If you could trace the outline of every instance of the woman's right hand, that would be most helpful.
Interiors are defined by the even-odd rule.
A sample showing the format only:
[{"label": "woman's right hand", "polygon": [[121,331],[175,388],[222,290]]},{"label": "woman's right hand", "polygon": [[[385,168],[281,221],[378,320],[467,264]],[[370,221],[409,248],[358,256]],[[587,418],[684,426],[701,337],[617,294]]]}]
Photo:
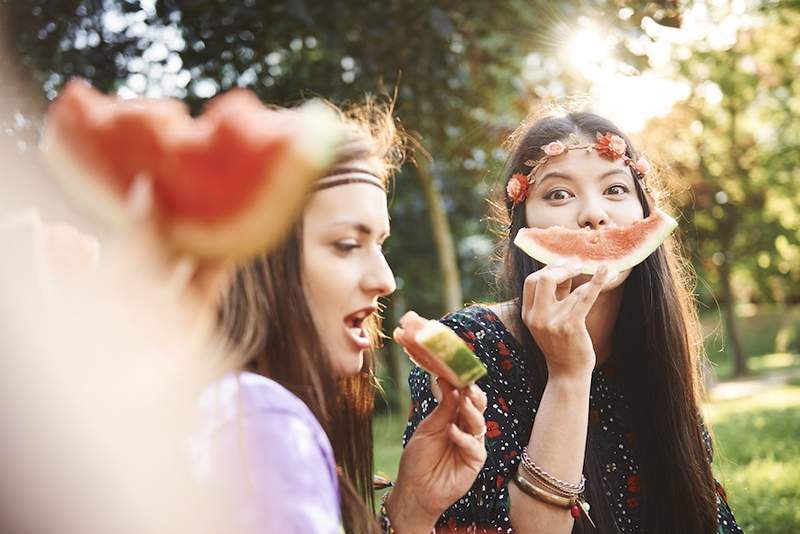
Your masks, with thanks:
[{"label": "woman's right hand", "polygon": [[594,369],[596,357],[592,341],[586,326],[586,318],[604,286],[615,278],[616,274],[611,275],[605,265],[601,266],[588,282],[571,291],[574,278],[580,274],[580,264],[549,265],[529,275],[524,282],[521,311],[523,321],[545,356],[550,376],[584,376]]}]

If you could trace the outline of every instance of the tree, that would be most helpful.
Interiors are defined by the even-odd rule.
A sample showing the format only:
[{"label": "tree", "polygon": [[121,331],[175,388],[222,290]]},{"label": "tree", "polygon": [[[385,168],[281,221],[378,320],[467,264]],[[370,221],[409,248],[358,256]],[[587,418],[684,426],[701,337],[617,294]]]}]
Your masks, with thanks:
[{"label": "tree", "polygon": [[[670,161],[676,174],[688,185],[678,199],[692,229],[688,243],[698,272],[715,286],[722,300],[726,334],[734,359],[735,375],[747,374],[748,369],[735,321],[736,301],[785,301],[799,298],[797,289],[800,278],[800,209],[800,192],[797,169],[800,138],[797,122],[800,104],[795,87],[796,66],[791,59],[800,53],[799,13],[789,9],[769,9],[757,14],[751,26],[738,29],[734,39],[713,47],[710,38],[695,44],[685,60],[680,62],[681,73],[692,89],[690,98],[677,108],[669,118],[651,129],[649,144],[659,147]],[[732,13],[718,13],[720,26]],[[676,131],[686,132],[675,137]]]}]

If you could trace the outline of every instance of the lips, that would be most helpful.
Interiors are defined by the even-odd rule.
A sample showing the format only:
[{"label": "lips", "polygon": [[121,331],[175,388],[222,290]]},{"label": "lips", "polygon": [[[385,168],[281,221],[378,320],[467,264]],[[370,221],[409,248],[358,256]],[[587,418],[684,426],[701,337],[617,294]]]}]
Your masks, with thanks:
[{"label": "lips", "polygon": [[378,309],[372,305],[361,309],[345,317],[343,324],[347,335],[357,349],[364,350],[370,348],[371,344],[369,336],[366,327],[366,319]]}]

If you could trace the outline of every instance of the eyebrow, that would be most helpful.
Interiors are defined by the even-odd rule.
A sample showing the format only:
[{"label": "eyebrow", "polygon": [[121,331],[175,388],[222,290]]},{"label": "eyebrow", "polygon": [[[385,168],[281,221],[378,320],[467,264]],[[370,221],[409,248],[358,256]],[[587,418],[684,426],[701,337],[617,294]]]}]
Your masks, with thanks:
[{"label": "eyebrow", "polygon": [[[368,226],[362,223],[355,221],[349,221],[348,220],[331,223],[330,227],[347,226],[352,227],[359,233],[368,236],[372,235],[372,229]],[[383,235],[384,238],[388,238],[391,234],[389,232],[385,232]]]},{"label": "eyebrow", "polygon": [[[539,179],[534,182],[536,188],[546,180],[552,178],[561,178],[573,181],[574,180],[573,176],[569,174],[556,171],[551,171],[553,172],[549,172]],[[612,169],[600,175],[597,179],[599,181],[609,176],[616,174],[621,174],[627,177],[630,177],[629,173],[623,169]]]}]

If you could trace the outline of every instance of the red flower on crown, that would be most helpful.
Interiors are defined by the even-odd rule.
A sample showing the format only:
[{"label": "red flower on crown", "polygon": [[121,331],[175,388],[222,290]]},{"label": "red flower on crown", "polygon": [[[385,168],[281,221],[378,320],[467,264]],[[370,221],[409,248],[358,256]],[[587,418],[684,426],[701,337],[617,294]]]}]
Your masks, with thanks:
[{"label": "red flower on crown", "polygon": [[608,132],[602,136],[599,132],[596,135],[596,139],[595,150],[603,157],[613,160],[617,159],[623,156],[627,148],[626,142],[621,137]]},{"label": "red flower on crown", "polygon": [[522,202],[527,198],[528,192],[528,177],[520,173],[513,174],[508,183],[506,191],[509,200],[514,204],[518,204]]}]

